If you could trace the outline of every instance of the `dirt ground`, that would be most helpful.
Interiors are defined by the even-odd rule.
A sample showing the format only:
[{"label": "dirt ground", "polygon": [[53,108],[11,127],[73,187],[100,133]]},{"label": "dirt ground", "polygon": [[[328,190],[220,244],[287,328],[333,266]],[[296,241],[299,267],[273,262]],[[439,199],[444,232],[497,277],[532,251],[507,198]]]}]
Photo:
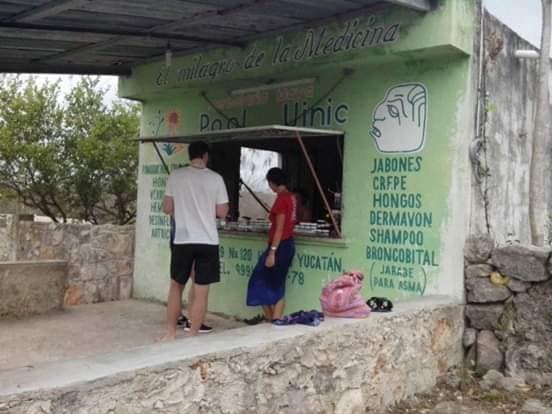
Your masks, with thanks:
[{"label": "dirt ground", "polygon": [[512,392],[498,387],[486,390],[481,387],[481,378],[470,372],[460,373],[456,371],[450,373],[439,381],[436,387],[430,392],[412,397],[412,398],[386,410],[384,414],[401,414],[416,413],[439,414],[462,414],[466,413],[475,414],[517,414],[533,412],[547,413],[550,411],[529,411],[521,409],[528,400],[538,400],[549,409],[552,405],[552,387],[546,386],[535,386],[523,385],[517,386]]}]

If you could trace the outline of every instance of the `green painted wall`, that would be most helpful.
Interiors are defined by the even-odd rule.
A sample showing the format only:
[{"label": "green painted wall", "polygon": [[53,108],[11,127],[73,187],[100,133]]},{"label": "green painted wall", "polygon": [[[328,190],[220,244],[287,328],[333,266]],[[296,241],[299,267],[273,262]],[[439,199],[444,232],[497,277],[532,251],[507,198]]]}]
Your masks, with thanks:
[{"label": "green painted wall", "polygon": [[[395,299],[434,293],[462,296],[462,269],[442,269],[443,254],[461,256],[461,250],[446,248],[463,220],[454,220],[451,215],[462,196],[451,197],[455,163],[463,148],[457,142],[470,127],[467,105],[470,101],[471,50],[475,1],[443,1],[438,11],[423,15],[402,9],[256,43],[245,50],[215,50],[199,56],[177,59],[167,70],[161,63],[138,68],[133,78],[120,80],[121,95],[143,100],[142,136],[179,134],[230,127],[293,123],[296,108],[317,108],[296,122],[300,126],[345,130],[343,193],[343,240],[314,241],[299,238],[297,253],[288,278],[287,311],[318,307],[318,298],[323,285],[345,269],[361,269],[366,275],[364,295],[385,295]],[[160,210],[166,176],[151,145],[143,144],[140,151],[139,197],[134,295],[165,300],[168,283],[168,222]],[[212,288],[210,310],[241,316],[257,313],[244,305],[248,277],[265,242],[264,236],[242,235],[221,236],[222,282]],[[250,99],[240,102],[234,90],[308,78],[313,80],[310,85],[267,90],[245,95]],[[169,165],[186,162],[184,146],[166,145],[161,149]],[[228,72],[216,72],[224,63],[234,62]],[[382,134],[376,141],[370,133],[375,125]],[[230,119],[230,123],[213,108],[213,102]],[[287,56],[296,57],[297,62],[278,63]],[[198,79],[211,70],[213,80]],[[361,33],[368,47],[351,47],[361,45]],[[314,57],[320,37],[319,57]],[[193,65],[194,60],[208,66]],[[259,66],[244,70],[250,64]],[[309,49],[313,56],[307,59]]]}]

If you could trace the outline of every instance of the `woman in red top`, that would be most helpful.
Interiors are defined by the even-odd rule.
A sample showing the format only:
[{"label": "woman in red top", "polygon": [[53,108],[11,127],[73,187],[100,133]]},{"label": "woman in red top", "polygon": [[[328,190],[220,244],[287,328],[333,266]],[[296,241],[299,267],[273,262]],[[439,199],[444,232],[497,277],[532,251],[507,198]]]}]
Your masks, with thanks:
[{"label": "woman in red top", "polygon": [[271,168],[266,175],[269,186],[277,195],[269,215],[271,224],[268,237],[268,246],[266,250],[261,256],[249,280],[247,295],[247,306],[262,306],[266,321],[273,321],[279,319],[283,316],[284,306],[285,285],[288,271],[293,259],[295,251],[293,236],[293,231],[296,220],[297,203],[294,194],[287,190],[287,177],[281,168]]}]

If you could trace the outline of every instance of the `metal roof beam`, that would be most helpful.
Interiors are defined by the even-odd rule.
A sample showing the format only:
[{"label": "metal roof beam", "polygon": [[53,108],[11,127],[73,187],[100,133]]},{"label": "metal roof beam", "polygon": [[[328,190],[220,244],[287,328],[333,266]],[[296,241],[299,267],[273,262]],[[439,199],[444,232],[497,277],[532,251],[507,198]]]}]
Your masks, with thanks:
[{"label": "metal roof beam", "polygon": [[85,3],[92,1],[93,0],[52,0],[39,6],[30,8],[20,13],[13,15],[1,21],[4,22],[31,22],[42,19],[42,18],[58,14],[64,11],[72,8],[76,8]]},{"label": "metal roof beam", "polygon": [[116,65],[104,66],[106,65],[78,64],[47,64],[23,62],[2,62],[0,73],[50,73],[65,74],[88,75],[104,75],[127,76],[131,74],[131,70],[128,66]]},{"label": "metal roof beam", "polygon": [[427,12],[431,10],[431,4],[430,0],[383,0],[390,3],[400,6],[412,9],[418,11]]},{"label": "metal roof beam", "polygon": [[172,22],[166,24],[162,24],[149,29],[153,31],[168,31],[179,28],[183,25],[198,24],[212,17],[221,16],[226,16],[244,11],[248,8],[261,5],[264,3],[268,3],[273,0],[247,0],[233,7],[218,10],[216,9],[203,12]]},{"label": "metal roof beam", "polygon": [[112,46],[124,38],[120,37],[113,37],[106,40],[100,42],[87,44],[88,45],[78,47],[60,52],[41,58],[33,60],[35,62],[41,62],[64,58],[87,52],[93,51],[107,47]]},{"label": "metal roof beam", "polygon": [[27,30],[43,31],[46,36],[50,32],[61,33],[59,32],[78,34],[86,34],[105,35],[114,37],[119,36],[137,38],[154,38],[166,40],[179,40],[193,42],[200,42],[220,45],[224,46],[243,47],[245,43],[238,41],[218,40],[180,34],[166,33],[162,33],[155,31],[124,30],[112,29],[107,30],[101,29],[95,29],[83,27],[63,26],[32,24],[22,23],[0,22],[0,29]]},{"label": "metal roof beam", "polygon": [[[42,58],[36,60],[39,61],[46,61],[64,58],[84,53],[102,49],[107,47],[111,47],[131,38],[133,38],[128,36],[116,36],[103,41],[89,44],[71,49]],[[241,47],[242,43],[230,43],[226,42],[201,38],[195,38],[191,37],[191,38],[177,40],[186,40],[221,46],[226,46]],[[165,40],[169,38],[174,39],[174,37],[168,37],[164,36]],[[178,52],[178,50],[173,50],[173,52]],[[141,37],[148,37],[145,35]]]}]

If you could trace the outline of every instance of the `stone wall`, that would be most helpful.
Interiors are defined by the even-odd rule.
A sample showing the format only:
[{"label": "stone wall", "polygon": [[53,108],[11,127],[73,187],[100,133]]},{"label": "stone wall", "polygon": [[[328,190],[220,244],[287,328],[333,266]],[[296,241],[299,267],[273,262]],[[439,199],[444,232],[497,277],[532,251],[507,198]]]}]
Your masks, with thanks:
[{"label": "stone wall", "polygon": [[68,286],[65,296],[65,305],[73,305],[125,299],[131,298],[134,251],[134,226],[101,225],[97,226],[86,224],[65,224],[26,222],[18,222],[16,259],[25,261],[34,260],[66,260],[68,264]]},{"label": "stone wall", "polygon": [[15,245],[14,241],[16,237],[16,216],[8,214],[0,214],[0,262],[5,261],[11,261],[15,260]]},{"label": "stone wall", "polygon": [[16,318],[45,313],[49,311],[62,308],[66,289],[67,269],[67,261],[54,261],[10,262],[0,262],[0,317]]},{"label": "stone wall", "polygon": [[472,236],[467,240],[464,251],[466,263],[465,272],[466,296],[467,304],[465,309],[466,325],[464,340],[467,362],[478,370],[485,371],[490,369],[503,370],[509,375],[521,378],[529,382],[552,382],[552,353],[549,352],[552,341],[552,306],[551,249],[517,244],[496,245],[494,240],[487,236]]},{"label": "stone wall", "polygon": [[428,390],[434,386],[437,377],[462,361],[462,306],[450,303],[451,299],[426,297],[416,301],[398,303],[391,314],[374,314],[363,320],[330,318],[315,328],[304,326],[280,327],[264,324],[134,349],[111,355],[104,355],[14,371],[0,378],[0,413],[21,414],[35,413],[50,414],[164,413],[257,414],[330,414],[381,413],[386,407],[411,395]]},{"label": "stone wall", "polygon": [[[472,185],[470,234],[489,233],[500,243],[511,241],[526,244],[531,242],[528,211],[529,193],[529,171],[535,112],[535,106],[538,71],[538,60],[516,58],[514,54],[517,49],[537,50],[535,46],[523,39],[512,30],[486,11],[484,22],[484,37],[482,55],[482,69],[480,91],[480,113],[476,136],[469,153],[474,174]],[[552,225],[550,225],[548,238],[552,238]]]}]

